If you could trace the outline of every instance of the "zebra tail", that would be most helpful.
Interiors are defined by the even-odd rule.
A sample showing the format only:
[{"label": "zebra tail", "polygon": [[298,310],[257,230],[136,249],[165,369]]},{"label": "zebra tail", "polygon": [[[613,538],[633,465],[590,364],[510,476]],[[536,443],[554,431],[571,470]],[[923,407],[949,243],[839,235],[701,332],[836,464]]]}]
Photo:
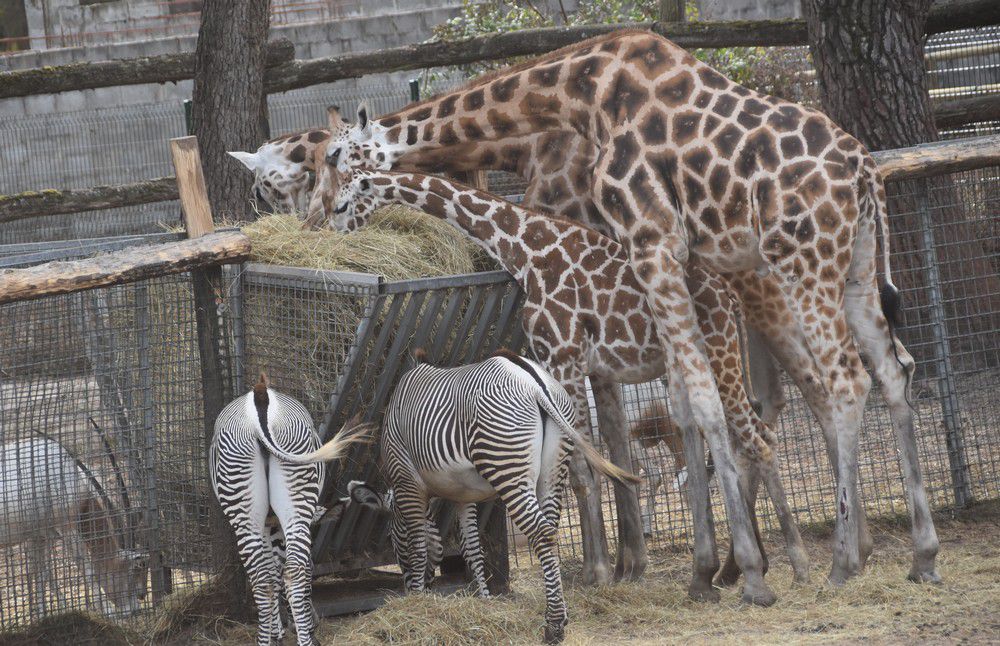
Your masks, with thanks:
[{"label": "zebra tail", "polygon": [[595,449],[593,445],[574,428],[559,412],[548,398],[545,393],[540,391],[537,398],[539,403],[543,409],[552,419],[556,421],[560,428],[583,453],[585,459],[590,466],[600,473],[622,484],[637,484],[642,481],[639,477],[627,470],[617,466],[608,460]]},{"label": "zebra tail", "polygon": [[343,457],[350,445],[360,443],[366,443],[372,441],[370,436],[375,426],[371,424],[361,424],[355,419],[345,425],[337,435],[313,452],[301,454],[294,454],[286,452],[277,447],[270,438],[262,432],[258,433],[258,439],[262,441],[271,453],[284,461],[295,464],[307,464],[319,462],[329,462]]}]

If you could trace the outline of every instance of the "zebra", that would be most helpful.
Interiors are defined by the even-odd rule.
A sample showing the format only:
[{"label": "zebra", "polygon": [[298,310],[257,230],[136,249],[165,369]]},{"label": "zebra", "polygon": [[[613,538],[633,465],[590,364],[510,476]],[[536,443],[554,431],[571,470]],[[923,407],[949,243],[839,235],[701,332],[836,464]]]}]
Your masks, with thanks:
[{"label": "zebra", "polygon": [[272,544],[274,537],[265,527],[268,506],[273,509],[280,523],[285,543],[283,572],[287,588],[287,598],[300,646],[314,645],[314,613],[311,600],[311,521],[315,518],[319,494],[324,482],[324,469],[320,463],[340,458],[351,443],[361,441],[371,428],[352,419],[333,440],[321,446],[308,411],[296,400],[269,387],[264,374],[251,391],[229,403],[218,416],[210,449],[210,474],[213,491],[236,535],[237,549],[249,579],[258,613],[257,645],[264,646],[282,639],[284,630],[279,614],[279,594],[284,588],[279,571],[280,562]]},{"label": "zebra", "polygon": [[557,529],[570,449],[580,450],[592,468],[618,481],[636,483],[639,478],[607,461],[575,429],[575,402],[560,384],[538,364],[503,349],[483,362],[447,369],[430,366],[423,351],[414,352],[419,364],[402,376],[390,400],[383,424],[380,456],[393,493],[390,536],[408,593],[424,591],[427,566],[426,512],[429,498],[438,497],[458,503],[462,550],[482,597],[489,596],[480,546],[475,503],[499,496],[514,523],[528,538],[543,570],[546,598],[544,637],[547,643],[561,642],[568,618],[562,590],[557,550]]}]

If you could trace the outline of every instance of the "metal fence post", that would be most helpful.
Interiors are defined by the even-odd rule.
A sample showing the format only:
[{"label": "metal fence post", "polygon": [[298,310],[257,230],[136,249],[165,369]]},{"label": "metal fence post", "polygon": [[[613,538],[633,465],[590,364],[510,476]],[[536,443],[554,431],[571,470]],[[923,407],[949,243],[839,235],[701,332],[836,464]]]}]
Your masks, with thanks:
[{"label": "metal fence post", "polygon": [[149,292],[148,284],[137,284],[135,295],[135,318],[139,367],[139,380],[142,403],[142,428],[145,432],[143,451],[146,481],[144,489],[146,493],[144,514],[147,534],[146,545],[149,555],[149,566],[152,588],[152,596],[154,604],[172,592],[172,574],[170,569],[163,564],[163,555],[160,540],[159,513],[157,496],[156,447],[156,433],[154,415],[153,381],[151,367]]},{"label": "metal fence post", "polygon": [[946,316],[941,288],[939,268],[927,190],[927,180],[920,180],[916,194],[917,207],[920,217],[923,242],[922,259],[926,268],[930,306],[931,327],[935,351],[943,421],[951,473],[953,490],[956,506],[963,507],[972,499],[967,458],[962,434],[960,408],[951,357],[950,341],[945,322]]}]

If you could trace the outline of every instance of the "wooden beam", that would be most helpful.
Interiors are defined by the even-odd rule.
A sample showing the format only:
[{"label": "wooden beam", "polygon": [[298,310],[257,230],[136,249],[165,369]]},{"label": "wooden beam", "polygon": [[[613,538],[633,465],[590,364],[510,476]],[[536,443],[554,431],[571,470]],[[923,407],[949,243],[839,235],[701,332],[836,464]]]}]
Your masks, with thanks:
[{"label": "wooden beam", "polygon": [[[687,48],[709,48],[747,46],[800,46],[809,44],[803,20],[765,20],[752,21],[671,23],[659,22],[543,28],[480,36],[460,41],[427,43],[311,60],[293,60],[287,45],[279,41],[272,48],[265,77],[267,92],[277,92],[366,75],[540,54],[595,36],[626,28],[650,29]],[[173,82],[193,78],[194,54],[174,55],[67,65],[0,73],[0,98],[4,98],[124,85]],[[995,0],[942,0],[932,6],[926,28],[928,34],[970,27],[1000,24],[1000,3]]]},{"label": "wooden beam", "polygon": [[149,278],[186,272],[201,267],[242,262],[250,256],[250,239],[240,232],[229,231],[203,236],[197,239],[154,245],[132,247],[82,260],[49,262],[29,268],[0,270],[0,304],[138,281]]},{"label": "wooden beam", "polygon": [[996,94],[934,99],[932,105],[935,123],[939,129],[949,129],[972,123],[986,121],[1000,121],[1000,95]]},{"label": "wooden beam", "polygon": [[177,185],[174,177],[165,177],[131,184],[112,186],[97,186],[92,188],[63,190],[48,189],[11,195],[0,195],[0,223],[6,223],[34,217],[82,212],[159,202],[178,199]]},{"label": "wooden beam", "polygon": [[597,36],[623,29],[639,29],[655,31],[686,48],[748,46],[799,45],[805,43],[805,23],[797,20],[763,20],[765,21],[665,23],[655,22],[528,29],[498,34],[491,34],[458,41],[424,43],[317,59],[292,61],[269,70],[264,81],[269,94],[378,73],[423,69],[429,67],[459,65],[482,61],[543,54]]},{"label": "wooden beam", "polygon": [[[103,61],[74,63],[65,65],[0,72],[0,98],[7,98],[90,89],[152,83],[176,82],[193,79],[196,58],[193,52],[186,53]],[[294,46],[288,39],[282,38],[269,43],[267,66],[272,67],[294,59]]]},{"label": "wooden beam", "polygon": [[1000,135],[987,136],[931,143],[905,148],[876,152],[872,153],[885,180],[913,179],[1000,165]]},{"label": "wooden beam", "polygon": [[194,238],[214,231],[214,225],[196,137],[188,136],[170,140],[171,155],[177,176],[177,183],[185,225],[189,237]]}]

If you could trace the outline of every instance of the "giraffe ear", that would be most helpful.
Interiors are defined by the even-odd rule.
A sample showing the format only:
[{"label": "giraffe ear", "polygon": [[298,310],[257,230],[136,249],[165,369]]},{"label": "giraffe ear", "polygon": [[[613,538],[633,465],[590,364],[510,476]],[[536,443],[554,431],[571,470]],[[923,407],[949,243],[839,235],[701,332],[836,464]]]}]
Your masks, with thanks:
[{"label": "giraffe ear", "polygon": [[340,106],[332,105],[327,107],[328,125],[329,129],[333,132],[338,130],[346,124],[343,118],[340,114]]},{"label": "giraffe ear", "polygon": [[358,129],[362,140],[369,138],[371,135],[371,122],[369,116],[369,108],[367,100],[362,100],[357,109]]},{"label": "giraffe ear", "polygon": [[243,163],[251,172],[255,172],[262,164],[256,152],[253,153],[240,151],[228,151],[228,154]]}]

